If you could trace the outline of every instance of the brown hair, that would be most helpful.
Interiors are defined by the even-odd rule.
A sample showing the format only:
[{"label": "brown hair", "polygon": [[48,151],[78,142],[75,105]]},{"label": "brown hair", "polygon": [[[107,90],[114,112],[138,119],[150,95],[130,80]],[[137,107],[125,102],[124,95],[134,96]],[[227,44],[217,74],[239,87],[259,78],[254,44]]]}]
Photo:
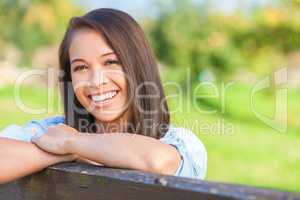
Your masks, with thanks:
[{"label": "brown hair", "polygon": [[[71,78],[69,54],[69,49],[72,37],[76,30],[83,28],[89,28],[94,30],[103,35],[107,43],[115,52],[120,61],[126,76],[130,78],[130,81],[127,80],[128,87],[128,96],[133,97],[130,108],[133,116],[130,123],[134,126],[128,131],[135,133],[150,136],[156,138],[161,138],[168,129],[169,123],[169,115],[168,106],[165,97],[159,74],[155,57],[147,39],[143,31],[136,21],[130,16],[124,12],[115,9],[101,8],[92,11],[80,17],[74,17],[70,20],[69,25],[59,48],[59,62],[63,75],[60,79],[61,85],[61,91],[63,98],[66,123],[80,131],[79,122],[80,119],[86,119],[90,125],[95,121],[94,117],[83,108],[78,101],[75,95],[71,82]],[[136,92],[138,88],[138,95],[142,96],[147,98],[136,98]],[[157,95],[157,98],[148,98],[152,95]],[[75,108],[80,108],[80,112]]]}]

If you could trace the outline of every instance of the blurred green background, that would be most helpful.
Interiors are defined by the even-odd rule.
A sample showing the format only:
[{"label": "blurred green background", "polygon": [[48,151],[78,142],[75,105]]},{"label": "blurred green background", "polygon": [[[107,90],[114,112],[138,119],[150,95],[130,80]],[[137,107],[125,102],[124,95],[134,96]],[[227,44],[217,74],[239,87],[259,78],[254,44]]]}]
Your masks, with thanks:
[{"label": "blurred green background", "polygon": [[[126,11],[137,19],[146,32],[157,57],[172,113],[172,123],[193,130],[204,143],[208,152],[208,169],[207,180],[244,184],[300,192],[300,86],[300,0],[246,1],[218,1],[172,0],[165,1],[153,0],[144,0],[134,5],[132,1],[102,1],[40,0],[1,0],[0,5],[0,67],[1,71],[0,88],[0,129],[12,123],[23,124],[33,119],[39,119],[62,113],[58,89],[49,85],[45,77],[33,77],[22,84],[20,97],[26,106],[32,108],[48,108],[45,112],[38,114],[25,113],[17,104],[14,83],[21,73],[30,69],[43,70],[52,67],[57,67],[57,48],[70,17],[81,15],[89,10],[100,7],[111,7]],[[285,69],[288,75],[287,82],[280,88],[287,89],[287,130],[281,131],[266,124],[255,115],[254,110],[271,119],[276,114],[276,96],[279,90],[273,75],[279,69]],[[258,82],[266,77],[270,78],[270,86],[254,96],[255,110],[251,106],[251,93]],[[204,82],[212,85],[200,85]],[[281,117],[286,113],[278,113]]]}]

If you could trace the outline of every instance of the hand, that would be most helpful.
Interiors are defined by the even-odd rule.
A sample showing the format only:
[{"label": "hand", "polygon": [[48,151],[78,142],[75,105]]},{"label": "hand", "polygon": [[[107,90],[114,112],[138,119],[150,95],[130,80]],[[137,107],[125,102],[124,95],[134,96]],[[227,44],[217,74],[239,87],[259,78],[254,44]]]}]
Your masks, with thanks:
[{"label": "hand", "polygon": [[67,162],[78,161],[79,157],[78,155],[74,154],[67,154],[65,155],[59,155],[59,163],[62,162]]},{"label": "hand", "polygon": [[75,129],[69,126],[62,124],[61,125],[53,126],[54,127],[49,127],[47,132],[41,136],[39,137],[34,137],[30,140],[40,148],[50,153],[65,155],[70,153],[67,147],[67,145],[68,141],[75,135],[80,133]]}]

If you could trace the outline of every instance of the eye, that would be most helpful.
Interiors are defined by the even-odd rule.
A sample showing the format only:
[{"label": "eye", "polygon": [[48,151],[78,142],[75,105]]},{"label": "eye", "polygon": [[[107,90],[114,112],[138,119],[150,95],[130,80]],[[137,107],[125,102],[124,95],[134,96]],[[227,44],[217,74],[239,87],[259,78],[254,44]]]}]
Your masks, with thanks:
[{"label": "eye", "polygon": [[118,60],[114,59],[110,59],[106,61],[105,64],[106,65],[110,66],[111,65],[119,65],[120,64]]},{"label": "eye", "polygon": [[75,66],[73,70],[74,72],[86,70],[88,67],[87,65],[78,65],[76,66]]}]

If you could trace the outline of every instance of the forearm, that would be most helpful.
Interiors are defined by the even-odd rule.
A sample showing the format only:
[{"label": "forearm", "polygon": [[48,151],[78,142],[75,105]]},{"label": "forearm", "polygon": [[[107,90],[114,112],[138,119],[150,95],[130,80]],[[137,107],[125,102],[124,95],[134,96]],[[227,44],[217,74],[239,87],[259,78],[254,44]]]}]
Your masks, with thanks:
[{"label": "forearm", "polygon": [[103,164],[99,163],[96,162],[82,157],[78,157],[76,161],[78,162],[92,164],[92,165],[103,166]]},{"label": "forearm", "polygon": [[173,174],[176,170],[180,161],[180,157],[175,148],[169,145],[163,143],[156,139],[140,135],[125,133],[101,134],[94,134],[80,133],[71,138],[68,142],[67,147],[69,152],[96,162],[104,164],[106,166],[140,170],[158,173],[169,174]]},{"label": "forearm", "polygon": [[4,138],[0,138],[0,173],[0,184],[6,182],[11,181],[16,179],[33,173],[41,170],[51,165],[61,162],[66,161],[66,156],[60,156],[48,153],[40,149],[35,145],[31,143],[10,139]]}]

